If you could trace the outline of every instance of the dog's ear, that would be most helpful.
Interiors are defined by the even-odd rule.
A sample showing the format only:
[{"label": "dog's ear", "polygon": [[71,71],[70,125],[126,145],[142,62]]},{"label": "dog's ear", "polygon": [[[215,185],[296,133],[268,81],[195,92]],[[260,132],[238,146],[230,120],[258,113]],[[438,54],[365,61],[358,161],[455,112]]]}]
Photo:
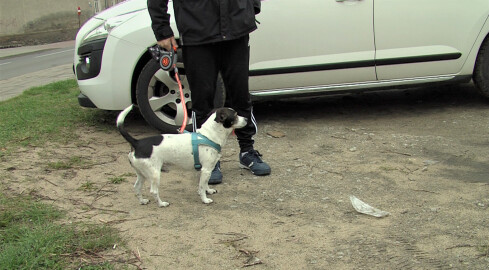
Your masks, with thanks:
[{"label": "dog's ear", "polygon": [[234,113],[230,113],[232,112],[223,108],[216,110],[216,114],[215,121],[222,124],[225,128],[231,128],[233,124],[234,120]]},{"label": "dog's ear", "polygon": [[222,110],[218,109],[216,110],[215,111],[215,122],[220,123],[222,123],[224,120],[224,116],[222,112]]}]

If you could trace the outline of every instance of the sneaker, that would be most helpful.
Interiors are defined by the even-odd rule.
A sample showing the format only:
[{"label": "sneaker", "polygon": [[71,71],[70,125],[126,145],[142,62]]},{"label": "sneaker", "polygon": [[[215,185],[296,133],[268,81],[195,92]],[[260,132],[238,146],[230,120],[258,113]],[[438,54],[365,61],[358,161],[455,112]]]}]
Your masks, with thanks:
[{"label": "sneaker", "polygon": [[262,156],[258,151],[254,150],[251,150],[245,153],[240,153],[239,157],[240,163],[240,167],[242,168],[249,169],[254,175],[261,176],[268,175],[271,173],[271,169],[269,165],[263,161],[262,162],[261,156]]},{"label": "sneaker", "polygon": [[223,176],[220,169],[220,161],[218,161],[214,169],[211,174],[208,184],[214,185],[222,183]]}]

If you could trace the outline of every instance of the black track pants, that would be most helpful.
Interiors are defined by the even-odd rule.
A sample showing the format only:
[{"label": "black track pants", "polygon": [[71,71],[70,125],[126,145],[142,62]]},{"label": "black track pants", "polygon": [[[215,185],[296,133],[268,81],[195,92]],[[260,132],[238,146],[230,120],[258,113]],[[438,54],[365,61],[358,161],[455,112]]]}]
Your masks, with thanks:
[{"label": "black track pants", "polygon": [[252,105],[249,90],[248,80],[249,64],[249,36],[247,36],[234,40],[202,45],[190,46],[183,46],[183,60],[187,77],[191,91],[193,120],[197,128],[200,127],[214,108],[214,100],[216,92],[216,84],[218,73],[221,72],[226,92],[226,96],[225,107],[230,107],[237,111],[239,115],[248,118],[248,124],[243,128],[235,130],[242,153],[253,149],[253,137],[256,133],[256,123],[252,113]]}]

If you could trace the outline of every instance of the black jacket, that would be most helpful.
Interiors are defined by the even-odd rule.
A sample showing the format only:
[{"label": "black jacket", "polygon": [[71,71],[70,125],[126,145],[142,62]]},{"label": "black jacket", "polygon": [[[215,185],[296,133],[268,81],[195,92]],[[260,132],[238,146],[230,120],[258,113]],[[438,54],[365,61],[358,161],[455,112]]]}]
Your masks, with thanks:
[{"label": "black jacket", "polygon": [[[248,34],[256,29],[255,14],[259,14],[261,6],[260,0],[173,0],[173,7],[178,30],[180,35],[180,45],[196,45],[236,39]],[[156,38],[159,41],[173,36],[173,32],[169,25],[170,15],[167,13],[168,9],[168,0],[148,0],[148,9],[152,22],[152,28]]]}]

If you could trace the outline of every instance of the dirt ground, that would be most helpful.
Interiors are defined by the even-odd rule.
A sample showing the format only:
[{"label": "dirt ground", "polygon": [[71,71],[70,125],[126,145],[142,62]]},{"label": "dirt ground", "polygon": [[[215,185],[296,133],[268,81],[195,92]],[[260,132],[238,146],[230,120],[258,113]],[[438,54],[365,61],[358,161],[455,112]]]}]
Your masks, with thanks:
[{"label": "dirt ground", "polygon": [[[127,160],[128,145],[114,128],[116,113],[105,119],[109,130],[79,129],[80,140],[67,145],[50,145],[44,148],[24,149],[0,165],[0,175],[12,193],[31,193],[69,212],[70,222],[87,221],[110,224],[119,230],[127,242],[134,264],[143,269],[234,269],[245,267],[252,269],[489,269],[489,104],[481,98],[471,84],[462,86],[428,88],[309,99],[278,101],[256,104],[255,114],[259,127],[255,145],[272,168],[272,175],[259,178],[239,168],[237,163],[238,145],[232,137],[223,149],[222,168],[225,182],[215,187],[219,192],[211,196],[214,204],[204,205],[197,194],[197,174],[192,171],[171,170],[162,174],[161,197],[171,204],[166,208],[158,208],[154,200],[149,205],[139,205],[132,188],[135,175]],[[349,198],[352,194],[368,204],[391,213],[387,217],[377,218],[355,212]],[[140,137],[155,133],[138,117],[134,115],[128,118],[128,131]],[[55,169],[48,164],[62,163],[78,159],[76,167]],[[116,246],[112,253],[119,255],[123,248]],[[147,185],[144,194],[151,199]],[[117,179],[127,180],[117,184]]]}]

